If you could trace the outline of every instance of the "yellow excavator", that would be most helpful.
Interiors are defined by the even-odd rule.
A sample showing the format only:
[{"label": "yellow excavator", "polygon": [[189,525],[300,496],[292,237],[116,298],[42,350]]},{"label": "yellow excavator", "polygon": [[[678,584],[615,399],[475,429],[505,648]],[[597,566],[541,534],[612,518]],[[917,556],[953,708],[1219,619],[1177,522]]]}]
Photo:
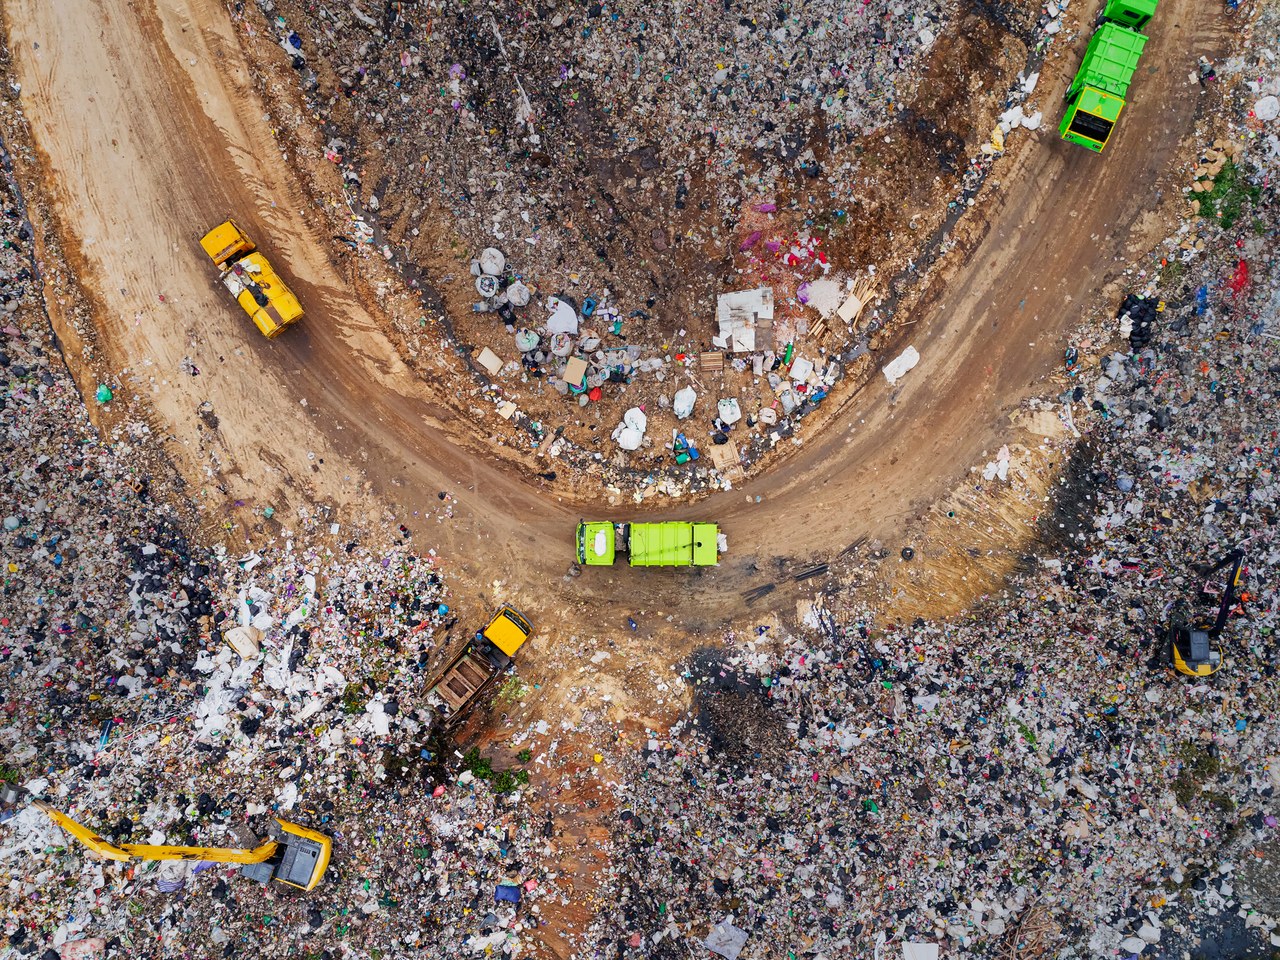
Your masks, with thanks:
[{"label": "yellow excavator", "polygon": [[[1195,612],[1192,605],[1183,600],[1173,603],[1167,627],[1166,641],[1169,659],[1176,670],[1183,675],[1199,678],[1211,676],[1221,668],[1223,659],[1218,639],[1235,607],[1237,597],[1243,600],[1249,596],[1240,592],[1246,571],[1245,565],[1246,555],[1244,550],[1237,548],[1224,555],[1215,565],[1197,569],[1208,578],[1225,568],[1230,568],[1221,589],[1219,609],[1213,622]],[[1217,590],[1210,590],[1210,584],[1207,580],[1196,598],[1202,602],[1211,601]]]},{"label": "yellow excavator", "polygon": [[277,818],[271,837],[252,848],[196,847],[124,843],[115,845],[22,788],[5,783],[0,789],[0,809],[33,806],[42,811],[55,823],[101,857],[119,861],[198,861],[240,864],[241,875],[265,885],[273,881],[306,891],[314,889],[324,876],[331,856],[331,839],[321,833]]}]

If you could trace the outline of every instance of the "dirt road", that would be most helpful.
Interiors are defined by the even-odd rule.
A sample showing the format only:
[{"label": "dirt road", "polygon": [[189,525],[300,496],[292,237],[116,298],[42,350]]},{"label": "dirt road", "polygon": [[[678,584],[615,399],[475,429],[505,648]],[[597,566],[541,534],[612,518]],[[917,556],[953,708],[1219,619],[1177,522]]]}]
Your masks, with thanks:
[{"label": "dirt road", "polygon": [[[565,503],[552,488],[521,481],[487,449],[483,424],[470,423],[446,401],[454,388],[413,377],[329,261],[330,243],[279,151],[251,85],[239,42],[224,7],[211,0],[2,0],[22,99],[66,236],[64,242],[98,301],[99,346],[149,399],[173,456],[212,518],[236,499],[271,505],[285,518],[310,501],[366,510],[380,498],[478,592],[511,597],[533,609],[606,601],[684,612],[691,628],[728,617],[741,607],[739,591],[809,559],[824,559],[865,534],[894,545],[902,528],[1004,436],[1007,414],[1060,359],[1065,336],[1127,250],[1131,225],[1150,208],[1180,140],[1189,134],[1199,87],[1187,78],[1197,56],[1220,46],[1221,13],[1212,4],[1175,0],[1163,4],[1121,130],[1103,158],[1059,142],[1051,128],[1059,91],[1041,88],[1047,128],[995,174],[1003,183],[973,215],[981,240],[939,272],[909,336],[923,360],[894,391],[880,379],[864,390],[847,415],[746,487],[671,514],[715,517],[727,531],[732,552],[722,568],[699,575],[591,571],[566,581],[573,522],[599,506]],[[233,214],[284,270],[309,312],[302,325],[275,342],[265,341],[214,284],[214,272],[195,243],[201,231]],[[442,490],[459,497],[453,520],[427,522]],[[179,371],[186,356],[201,369],[198,377]],[[218,424],[196,415],[208,403]]]}]

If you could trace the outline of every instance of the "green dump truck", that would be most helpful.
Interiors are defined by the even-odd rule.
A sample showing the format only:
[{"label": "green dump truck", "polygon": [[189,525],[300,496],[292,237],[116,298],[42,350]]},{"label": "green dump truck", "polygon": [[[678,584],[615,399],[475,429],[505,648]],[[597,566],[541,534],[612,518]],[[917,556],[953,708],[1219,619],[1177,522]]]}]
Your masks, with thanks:
[{"label": "green dump truck", "polygon": [[1081,66],[1066,93],[1067,107],[1060,125],[1061,138],[1100,153],[1108,141],[1126,101],[1127,93],[1148,38],[1138,31],[1148,24],[1155,12],[1158,0],[1108,0],[1102,15],[1102,23],[1090,39]]},{"label": "green dump truck", "polygon": [[608,566],[614,563],[617,553],[625,551],[632,567],[651,567],[710,566],[718,564],[719,530],[716,524],[688,522],[628,523],[617,524],[607,521],[593,522],[581,521],[577,528],[577,561],[588,566]]}]

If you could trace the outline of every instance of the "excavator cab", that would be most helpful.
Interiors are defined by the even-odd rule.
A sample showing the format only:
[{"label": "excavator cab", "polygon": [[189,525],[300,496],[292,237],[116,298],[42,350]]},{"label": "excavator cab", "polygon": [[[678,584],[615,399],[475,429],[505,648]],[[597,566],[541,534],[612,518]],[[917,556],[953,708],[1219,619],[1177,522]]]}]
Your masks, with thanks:
[{"label": "excavator cab", "polygon": [[276,850],[268,859],[260,863],[241,865],[240,874],[265,886],[274,881],[309,892],[319,883],[327,869],[331,854],[331,840],[323,834],[277,818],[278,827],[272,830]]},{"label": "excavator cab", "polygon": [[1170,619],[1168,642],[1171,660],[1176,670],[1185,675],[1199,678],[1211,676],[1222,666],[1221,650],[1210,630],[1196,625],[1185,602],[1179,602],[1175,607]]}]

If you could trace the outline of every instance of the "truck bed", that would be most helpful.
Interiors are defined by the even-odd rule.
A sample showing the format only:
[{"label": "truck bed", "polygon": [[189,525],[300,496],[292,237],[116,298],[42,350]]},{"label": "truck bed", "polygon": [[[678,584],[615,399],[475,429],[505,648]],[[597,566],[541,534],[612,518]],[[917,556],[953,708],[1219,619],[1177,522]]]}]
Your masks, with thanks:
[{"label": "truck bed", "polygon": [[446,670],[436,687],[437,692],[450,708],[451,712],[458,712],[473,698],[495,674],[491,663],[470,644],[462,655]]},{"label": "truck bed", "polygon": [[717,561],[718,528],[713,524],[681,522],[660,522],[656,523],[633,523],[628,526],[628,549],[630,566],[696,566],[715,565]]}]

